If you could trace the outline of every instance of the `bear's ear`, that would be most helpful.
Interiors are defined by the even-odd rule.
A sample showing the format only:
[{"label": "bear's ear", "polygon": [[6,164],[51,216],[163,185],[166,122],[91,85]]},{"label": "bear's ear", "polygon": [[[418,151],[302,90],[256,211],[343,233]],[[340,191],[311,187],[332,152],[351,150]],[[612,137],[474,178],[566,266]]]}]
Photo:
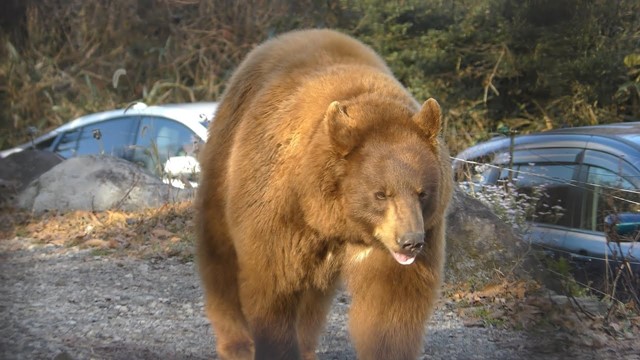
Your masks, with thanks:
[{"label": "bear's ear", "polygon": [[334,101],[329,106],[325,114],[325,122],[330,139],[332,144],[339,153],[344,156],[350,152],[356,142],[356,136],[355,121],[348,115],[346,106],[342,105],[338,101]]},{"label": "bear's ear", "polygon": [[414,115],[413,120],[425,133],[428,139],[435,139],[441,131],[441,109],[437,101],[432,98],[430,98],[424,102],[419,112]]}]

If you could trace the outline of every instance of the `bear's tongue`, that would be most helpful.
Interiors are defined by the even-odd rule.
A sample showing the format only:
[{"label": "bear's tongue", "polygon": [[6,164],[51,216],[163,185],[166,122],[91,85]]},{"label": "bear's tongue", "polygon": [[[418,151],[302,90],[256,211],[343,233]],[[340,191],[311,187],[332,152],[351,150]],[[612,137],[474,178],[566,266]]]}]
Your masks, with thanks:
[{"label": "bear's tongue", "polygon": [[415,256],[410,256],[395,252],[391,252],[395,260],[399,263],[403,265],[409,265],[413,263],[415,259]]}]

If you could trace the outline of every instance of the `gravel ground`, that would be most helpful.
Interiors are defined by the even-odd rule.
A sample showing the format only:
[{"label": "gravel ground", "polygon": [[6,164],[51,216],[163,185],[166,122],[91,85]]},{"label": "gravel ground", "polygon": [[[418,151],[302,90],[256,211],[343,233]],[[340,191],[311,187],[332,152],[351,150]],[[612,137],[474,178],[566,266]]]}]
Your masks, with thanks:
[{"label": "gravel ground", "polygon": [[[33,247],[27,250],[3,250],[0,254],[0,359],[207,359],[214,358],[214,341],[209,324],[203,313],[203,300],[194,264],[176,259],[140,259],[105,256],[93,256],[91,251],[49,247]],[[569,358],[592,359],[603,358],[640,359],[633,354],[604,349],[594,352],[590,350],[568,353],[565,346],[554,346],[521,332],[473,327],[465,327],[461,319],[444,304],[438,308],[428,327],[428,335],[422,359],[560,359]],[[349,342],[346,327],[347,296],[343,294],[336,298],[318,353],[318,359],[355,359],[355,354]]]}]

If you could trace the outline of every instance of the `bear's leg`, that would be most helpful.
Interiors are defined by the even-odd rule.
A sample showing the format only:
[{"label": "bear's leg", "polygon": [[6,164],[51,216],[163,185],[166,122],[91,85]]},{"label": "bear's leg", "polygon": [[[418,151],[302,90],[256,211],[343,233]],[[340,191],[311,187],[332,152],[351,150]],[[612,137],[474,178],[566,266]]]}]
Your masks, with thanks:
[{"label": "bear's leg", "polygon": [[298,338],[303,360],[313,360],[317,359],[315,352],[317,348],[320,335],[326,322],[327,314],[330,308],[333,297],[335,293],[335,285],[328,289],[324,290],[314,289],[308,290],[303,294],[300,308],[298,316],[298,324],[297,328]]},{"label": "bear's leg", "polygon": [[240,295],[243,312],[252,335],[255,353],[255,360],[293,360],[300,359],[300,352],[297,339],[296,324],[298,309],[300,302],[300,292],[296,291],[279,292],[281,288],[272,274],[267,274],[263,271],[255,270],[266,267],[241,266]]},{"label": "bear's leg", "polygon": [[352,302],[349,314],[350,334],[360,360],[381,359],[392,359],[403,360],[416,359],[422,350],[423,340],[426,324],[437,299],[437,291],[440,280],[438,264],[433,270],[425,259],[418,258],[415,263],[407,266],[398,264],[386,249],[373,249],[364,257],[357,260],[357,264],[350,264],[345,270],[345,277],[352,296]]},{"label": "bear's leg", "polygon": [[253,344],[241,308],[238,292],[236,254],[232,247],[218,246],[214,249],[208,245],[214,242],[210,241],[201,243],[198,253],[198,263],[205,293],[205,307],[206,313],[214,329],[216,337],[216,350],[219,357],[224,360],[230,359],[253,360]]}]

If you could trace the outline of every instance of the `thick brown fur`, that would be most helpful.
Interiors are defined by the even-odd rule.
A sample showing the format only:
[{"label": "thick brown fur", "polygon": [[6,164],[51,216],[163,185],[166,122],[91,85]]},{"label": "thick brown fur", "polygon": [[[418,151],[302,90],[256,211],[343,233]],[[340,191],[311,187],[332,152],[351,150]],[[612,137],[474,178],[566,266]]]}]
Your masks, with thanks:
[{"label": "thick brown fur", "polygon": [[220,103],[201,161],[202,170],[197,202],[198,264],[205,292],[206,310],[216,335],[218,356],[223,359],[315,359],[315,351],[333,295],[342,279],[353,298],[350,310],[350,331],[359,359],[415,359],[421,351],[426,323],[437,299],[443,270],[445,214],[452,190],[452,178],[447,152],[439,136],[441,116],[438,103],[430,98],[421,107],[394,77],[383,61],[369,48],[348,36],[329,30],[308,30],[289,33],[272,39],[253,50],[235,72]]}]

